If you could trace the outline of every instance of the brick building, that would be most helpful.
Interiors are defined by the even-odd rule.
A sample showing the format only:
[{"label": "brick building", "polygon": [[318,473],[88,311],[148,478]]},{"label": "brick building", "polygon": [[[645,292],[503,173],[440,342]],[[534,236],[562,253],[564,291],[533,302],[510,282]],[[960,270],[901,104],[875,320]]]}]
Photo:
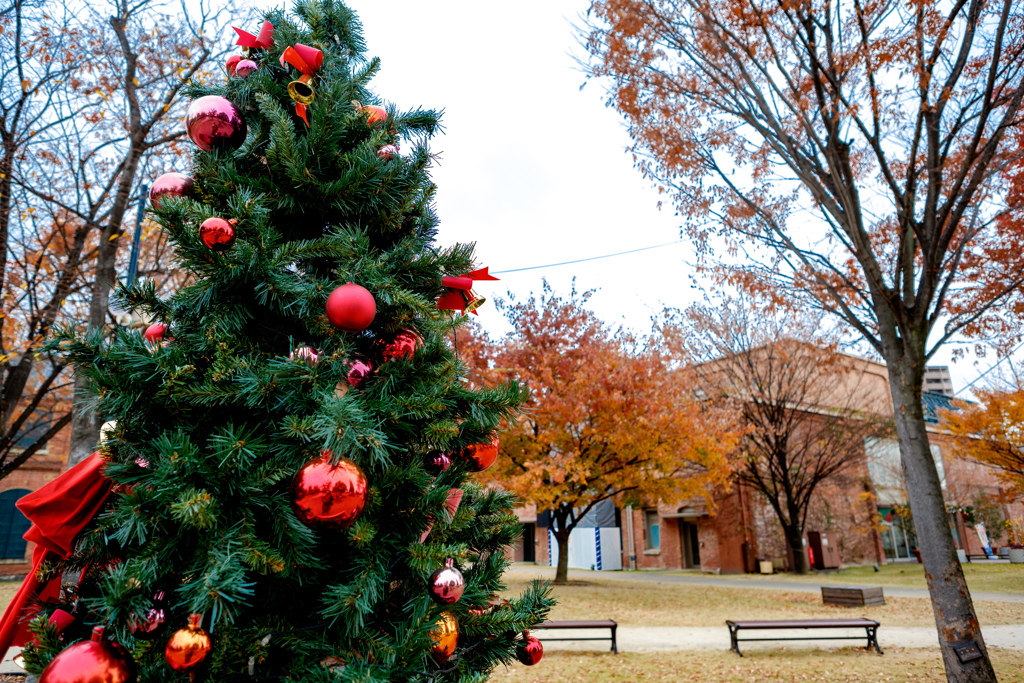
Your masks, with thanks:
[{"label": "brick building", "polygon": [[[718,491],[709,505],[702,500],[651,503],[645,507],[623,507],[616,518],[622,532],[622,566],[640,569],[698,569],[709,572],[736,573],[757,571],[761,560],[786,568],[792,561],[774,512],[761,494],[734,482],[728,491]],[[916,542],[903,488],[898,442],[894,439],[865,438],[861,454],[842,472],[826,480],[813,495],[805,532],[832,532],[843,565],[913,561]],[[992,470],[979,463],[952,457],[951,438],[939,428],[937,410],[951,405],[949,395],[928,392],[923,396],[931,446],[950,512],[950,525],[958,545],[973,556],[984,553],[974,526],[962,512],[984,501],[1003,518],[1024,519],[1024,502],[1007,500]],[[853,359],[858,366],[858,378],[836,384],[835,392],[850,391],[855,384],[866,410],[879,415],[892,415],[886,366],[866,359]],[[521,509],[520,514],[535,548],[534,559],[539,564],[549,564],[547,531],[535,509]],[[516,560],[527,559],[522,542],[515,553]],[[988,529],[996,546],[1000,529]]]}]

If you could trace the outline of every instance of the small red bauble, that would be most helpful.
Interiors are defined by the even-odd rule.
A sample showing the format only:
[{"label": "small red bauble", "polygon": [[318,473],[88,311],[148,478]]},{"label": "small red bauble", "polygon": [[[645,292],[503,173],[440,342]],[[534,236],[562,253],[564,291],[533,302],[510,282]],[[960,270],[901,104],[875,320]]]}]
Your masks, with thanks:
[{"label": "small red bauble", "polygon": [[539,639],[529,636],[529,632],[525,631],[522,643],[517,646],[517,657],[521,663],[530,666],[534,665],[542,659],[543,655],[543,646]]},{"label": "small red bauble", "polygon": [[253,60],[245,59],[237,63],[233,75],[242,78],[246,78],[258,69],[258,65]]},{"label": "small red bauble", "polygon": [[235,75],[236,68],[240,61],[242,61],[242,57],[239,55],[232,55],[226,60],[225,67],[227,72],[231,75]]},{"label": "small red bauble", "polygon": [[369,360],[362,357],[356,357],[351,360],[346,376],[346,381],[348,385],[358,389],[363,388],[372,376],[374,367]]},{"label": "small red bauble", "polygon": [[462,451],[462,456],[467,459],[473,471],[478,472],[485,470],[495,462],[498,456],[499,442],[498,436],[495,433],[488,442],[480,444],[474,444],[467,447]]},{"label": "small red bauble", "polygon": [[91,641],[78,642],[61,651],[49,664],[39,677],[39,683],[134,683],[136,679],[136,665],[128,651],[120,644],[102,639],[104,627],[94,627]]},{"label": "small red bauble", "polygon": [[245,121],[237,107],[223,96],[209,95],[198,98],[191,103],[186,113],[185,123],[188,137],[203,150],[208,151],[216,147],[221,148],[234,149],[240,146],[246,138],[247,128]]},{"label": "small red bauble", "polygon": [[372,125],[386,120],[388,115],[386,110],[383,107],[375,105],[365,105],[362,109],[363,113],[367,115],[368,119],[368,124],[372,126]]},{"label": "small red bauble", "polygon": [[373,322],[376,312],[376,304],[373,295],[365,288],[352,282],[348,282],[332,291],[326,302],[326,313],[329,320],[334,327],[346,332],[359,332],[364,330]]},{"label": "small red bauble", "polygon": [[433,451],[427,455],[425,466],[428,472],[435,475],[439,475],[446,471],[451,466],[451,459],[449,455],[441,451]]},{"label": "small red bauble", "polygon": [[147,327],[144,333],[144,337],[147,342],[156,343],[160,343],[163,339],[167,331],[167,325],[163,323],[153,323]]},{"label": "small red bauble", "polygon": [[228,249],[235,243],[236,237],[236,231],[231,222],[218,217],[212,217],[204,220],[200,227],[200,237],[204,245],[208,248],[214,251],[223,251]]},{"label": "small red bauble", "polygon": [[428,592],[437,603],[443,605],[451,605],[457,602],[463,594],[465,586],[463,574],[454,566],[454,560],[450,558],[445,561],[444,566],[431,574],[428,584]]},{"label": "small red bauble", "polygon": [[301,521],[312,528],[333,529],[347,528],[354,522],[366,505],[368,494],[368,481],[360,467],[350,460],[343,458],[336,464],[332,464],[330,450],[324,450],[320,457],[308,463],[300,469],[293,480],[292,491],[293,508]]},{"label": "small red bauble", "polygon": [[164,591],[158,591],[154,596],[154,605],[147,613],[143,619],[132,618],[130,625],[130,630],[134,638],[146,640],[156,637],[162,630],[166,622],[166,595]]},{"label": "small red bauble", "polygon": [[212,642],[209,634],[201,626],[203,615],[194,613],[190,614],[188,626],[174,632],[168,642],[165,649],[165,660],[172,669],[179,672],[193,672],[201,666],[212,648]]},{"label": "small red bauble", "polygon": [[175,172],[170,172],[157,177],[149,191],[149,197],[154,208],[160,209],[160,199],[165,196],[188,197],[192,195],[194,190],[194,181],[190,176]]},{"label": "small red bauble", "polygon": [[398,332],[389,340],[378,340],[377,344],[380,349],[380,353],[385,361],[398,359],[400,358],[411,359],[416,351],[422,344],[422,339],[414,330],[406,329]]}]

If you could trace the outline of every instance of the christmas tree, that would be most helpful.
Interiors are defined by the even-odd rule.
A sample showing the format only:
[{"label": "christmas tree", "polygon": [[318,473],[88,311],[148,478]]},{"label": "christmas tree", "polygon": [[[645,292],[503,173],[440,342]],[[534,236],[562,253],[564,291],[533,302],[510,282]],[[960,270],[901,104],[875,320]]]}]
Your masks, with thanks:
[{"label": "christmas tree", "polygon": [[538,643],[523,632],[543,619],[553,602],[537,584],[515,600],[499,600],[507,550],[520,533],[510,494],[474,483],[472,475],[497,458],[497,430],[527,398],[517,384],[470,390],[457,354],[455,329],[479,301],[471,286],[487,274],[473,263],[473,245],[437,246],[428,139],[439,130],[439,113],[384,105],[368,86],[380,63],[365,57],[358,19],[338,0],[307,0],[296,5],[293,17],[274,10],[256,36],[237,29],[243,54],[228,60],[226,77],[189,85],[188,135],[197,146],[190,175],[168,173],[153,184],[151,215],[172,238],[181,267],[193,276],[189,285],[163,299],[147,282],[118,290],[122,308],[143,312],[155,321],[144,334],[127,329],[89,335],[61,329],[51,344],[92,381],[95,411],[114,424],[100,445],[96,469],[113,487],[65,556],[41,563],[37,578],[58,582],[80,572],[57,601],[45,602],[33,627],[38,641],[25,650],[25,666],[45,683],[77,680],[83,666],[110,670],[107,680],[171,681],[482,681],[497,664],[538,659]]}]

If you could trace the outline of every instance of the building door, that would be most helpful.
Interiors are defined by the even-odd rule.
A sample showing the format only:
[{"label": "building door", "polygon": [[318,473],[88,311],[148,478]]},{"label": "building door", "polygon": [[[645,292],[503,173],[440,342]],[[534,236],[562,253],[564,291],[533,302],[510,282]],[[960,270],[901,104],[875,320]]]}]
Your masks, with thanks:
[{"label": "building door", "polygon": [[907,531],[901,518],[893,514],[891,521],[883,521],[881,533],[885,555],[888,560],[907,559],[911,558],[911,549],[914,545],[914,540]]},{"label": "building door", "polygon": [[27,542],[22,537],[32,524],[15,506],[16,501],[32,491],[25,489],[14,489],[0,492],[0,559],[20,559],[25,557]]},{"label": "building door", "polygon": [[700,556],[699,543],[696,524],[680,520],[679,524],[680,534],[680,544],[683,556],[683,568],[700,568]]},{"label": "building door", "polygon": [[523,562],[536,562],[535,548],[536,528],[536,523],[524,523],[522,532]]}]

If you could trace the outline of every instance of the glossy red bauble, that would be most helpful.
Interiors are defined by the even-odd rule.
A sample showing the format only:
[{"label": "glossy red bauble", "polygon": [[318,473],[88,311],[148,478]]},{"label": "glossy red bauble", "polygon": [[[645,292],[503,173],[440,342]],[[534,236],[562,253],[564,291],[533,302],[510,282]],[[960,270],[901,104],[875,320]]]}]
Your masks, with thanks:
[{"label": "glossy red bauble", "polygon": [[206,247],[214,251],[223,251],[228,249],[235,243],[236,237],[236,231],[234,226],[228,221],[218,217],[212,217],[207,219],[201,224],[199,233],[201,240]]},{"label": "glossy red bauble", "polygon": [[350,362],[348,370],[346,374],[346,381],[349,386],[359,389],[363,388],[372,376],[374,368],[371,362],[367,359],[360,357],[355,357]]},{"label": "glossy red bauble", "polygon": [[449,558],[445,562],[444,566],[431,574],[428,583],[428,591],[430,595],[439,605],[454,605],[463,595],[465,584],[463,575],[454,565],[454,560]]},{"label": "glossy red bauble", "polygon": [[236,68],[238,64],[243,58],[239,55],[232,55],[226,60],[225,67],[226,70],[230,75],[234,75]]},{"label": "glossy red bauble", "polygon": [[258,65],[253,60],[245,59],[237,63],[233,75],[242,78],[246,78],[258,69]]},{"label": "glossy red bauble", "polygon": [[174,632],[165,647],[165,661],[174,671],[183,672],[192,672],[201,667],[212,648],[211,636],[201,626],[202,614],[190,614],[188,626]]},{"label": "glossy red bauble", "polygon": [[135,683],[137,674],[135,662],[125,648],[119,644],[103,639],[103,627],[95,627],[93,631],[92,640],[75,643],[62,651],[53,659],[39,677],[39,683]]},{"label": "glossy red bauble", "polygon": [[368,481],[360,467],[350,460],[343,458],[336,464],[332,464],[331,452],[325,449],[320,457],[304,465],[295,476],[292,486],[293,507],[300,520],[309,527],[323,529],[340,529],[349,527],[357,518],[366,505],[368,493]]},{"label": "glossy red bauble", "polygon": [[372,323],[376,313],[376,303],[372,294],[365,288],[352,282],[348,282],[332,291],[326,302],[326,313],[329,320],[334,327],[346,332],[359,332],[364,330]]},{"label": "glossy red bauble", "polygon": [[540,661],[543,656],[543,646],[539,639],[531,636],[526,631],[524,640],[517,647],[517,657],[521,663],[530,666],[534,665]]},{"label": "glossy red bauble", "polygon": [[480,444],[474,444],[467,447],[462,451],[462,455],[470,464],[472,471],[479,472],[485,470],[495,462],[498,456],[499,444],[498,436],[495,433],[488,442]]},{"label": "glossy red bauble", "polygon": [[223,96],[209,95],[198,98],[191,103],[186,113],[185,123],[188,137],[201,149],[207,151],[216,148],[234,149],[240,146],[246,138],[247,128],[245,121],[237,107]]},{"label": "glossy red bauble", "polygon": [[411,359],[416,351],[423,343],[421,337],[414,331],[410,329],[400,331],[387,340],[378,340],[377,345],[381,355],[385,361],[403,358],[407,359]]},{"label": "glossy red bauble", "polygon": [[441,451],[433,451],[427,455],[425,466],[428,472],[435,475],[439,475],[446,471],[451,466],[451,459],[449,455]]},{"label": "glossy red bauble", "polygon": [[149,325],[144,332],[144,337],[147,342],[156,343],[163,341],[167,331],[167,325],[163,323],[154,323]]},{"label": "glossy red bauble", "polygon": [[162,175],[157,178],[150,189],[149,196],[152,206],[157,209],[161,208],[160,199],[164,197],[191,197],[194,191],[194,181],[190,176],[175,172],[170,172]]}]

